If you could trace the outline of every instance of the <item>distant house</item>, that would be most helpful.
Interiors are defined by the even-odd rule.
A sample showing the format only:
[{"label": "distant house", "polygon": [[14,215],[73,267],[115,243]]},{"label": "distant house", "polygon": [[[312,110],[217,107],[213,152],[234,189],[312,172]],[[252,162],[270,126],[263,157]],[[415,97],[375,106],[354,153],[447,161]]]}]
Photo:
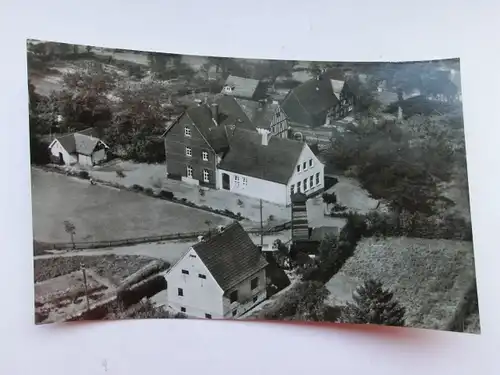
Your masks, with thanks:
[{"label": "distant house", "polygon": [[266,299],[266,270],[267,262],[251,239],[237,221],[216,234],[193,245],[181,259],[166,272],[165,277],[167,282],[168,308],[176,312],[181,312],[190,317],[203,318],[237,318],[261,302]]},{"label": "distant house", "polygon": [[265,83],[258,80],[230,75],[226,80],[221,92],[223,94],[250,100],[260,100],[265,98],[267,93],[267,87]]},{"label": "distant house", "polygon": [[290,122],[297,125],[316,127],[330,124],[334,121],[345,117],[353,110],[356,96],[354,85],[346,81],[342,73],[337,70],[328,70],[319,75],[315,78],[307,81],[301,84],[290,91],[282,103],[282,107]]},{"label": "distant house", "polygon": [[92,166],[100,163],[106,160],[109,147],[100,139],[96,136],[94,129],[90,128],[85,130],[69,134],[55,138],[49,145],[49,149],[52,161],[57,164],[72,165],[78,163],[82,165]]},{"label": "distant house", "polygon": [[255,128],[240,107],[235,103],[234,98],[223,97],[211,105],[202,104],[188,108],[181,116],[168,127],[164,134],[164,138],[166,158],[166,171],[169,178],[177,179],[191,184],[208,186],[206,187],[216,188],[216,174],[217,166],[223,156],[228,149],[228,143],[226,131],[226,125],[233,125],[238,128],[242,127],[255,132]]},{"label": "distant house", "polygon": [[306,143],[284,138],[270,136],[268,131],[260,129],[256,132],[234,127],[227,130],[228,150],[222,158],[218,166],[217,175],[217,188],[281,205],[291,205],[291,195],[297,192],[301,192],[309,196],[323,190],[324,186],[324,166],[314,154]]},{"label": "distant house", "polygon": [[284,138],[288,138],[289,129],[288,118],[278,102],[271,100],[266,100],[254,101],[237,98],[236,101],[240,106],[256,128],[266,130],[270,132],[270,135]]}]

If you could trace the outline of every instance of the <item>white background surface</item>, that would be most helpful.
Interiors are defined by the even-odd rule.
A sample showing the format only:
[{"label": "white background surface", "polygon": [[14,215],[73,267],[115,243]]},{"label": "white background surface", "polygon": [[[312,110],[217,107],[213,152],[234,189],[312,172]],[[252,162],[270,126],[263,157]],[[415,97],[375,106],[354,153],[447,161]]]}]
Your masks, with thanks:
[{"label": "white background surface", "polygon": [[[68,375],[119,374],[308,374],[340,373],[347,374],[500,374],[497,357],[500,353],[499,284],[500,249],[498,243],[500,198],[499,109],[500,105],[498,7],[495,1],[334,1],[250,0],[146,1],[89,0],[79,1],[2,1],[0,11],[1,64],[0,87],[1,140],[0,199],[0,289],[0,374]],[[482,336],[405,329],[376,334],[335,328],[323,329],[282,324],[200,321],[130,321],[35,327],[33,322],[32,251],[28,140],[28,112],[25,41],[27,37],[101,46],[170,52],[248,57],[330,60],[399,60],[462,57],[463,94],[473,223],[482,329]]]}]

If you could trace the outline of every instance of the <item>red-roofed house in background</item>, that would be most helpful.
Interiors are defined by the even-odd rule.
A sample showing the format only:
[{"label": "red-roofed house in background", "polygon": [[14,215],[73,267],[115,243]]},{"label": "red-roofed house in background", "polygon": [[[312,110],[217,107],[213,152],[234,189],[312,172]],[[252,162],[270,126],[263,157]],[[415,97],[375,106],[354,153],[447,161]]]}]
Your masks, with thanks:
[{"label": "red-roofed house in background", "polygon": [[57,164],[72,165],[77,163],[86,166],[92,166],[106,161],[107,157],[107,150],[110,148],[100,139],[96,136],[94,129],[90,128],[77,132],[68,134],[56,138],[49,144],[49,150],[52,161]]},{"label": "red-roofed house in background", "polygon": [[172,311],[184,313],[189,317],[213,319],[218,318],[237,318],[258,304],[266,299],[266,268],[268,264],[257,247],[237,221],[225,228],[220,228],[219,233],[214,233],[193,245],[185,255],[164,274],[167,282],[167,308]]}]

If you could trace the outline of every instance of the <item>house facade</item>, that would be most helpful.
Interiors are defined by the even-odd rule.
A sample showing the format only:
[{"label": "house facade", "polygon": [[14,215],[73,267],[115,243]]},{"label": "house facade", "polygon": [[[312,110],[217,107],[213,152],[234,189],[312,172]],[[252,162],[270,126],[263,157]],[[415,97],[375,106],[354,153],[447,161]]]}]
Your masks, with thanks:
[{"label": "house facade", "polygon": [[183,313],[190,317],[213,319],[219,318],[237,318],[261,302],[266,299],[266,269],[267,263],[257,247],[238,222],[236,222],[193,245],[185,255],[164,274],[167,282],[167,300],[166,304],[169,310]]},{"label": "house facade", "polygon": [[102,140],[97,137],[93,129],[87,129],[82,131],[65,135],[54,139],[49,146],[49,150],[52,162],[63,165],[73,165],[77,163],[84,166],[91,166],[99,164],[107,160],[107,151],[109,148]]},{"label": "house facade", "polygon": [[302,192],[308,196],[316,194],[324,189],[324,166],[314,154],[306,143],[294,140],[270,136],[268,132],[261,130],[257,132],[250,132],[243,130],[234,132],[229,138],[229,150],[219,164],[217,172],[217,188],[280,205],[287,206],[291,204],[291,195],[296,192]]},{"label": "house facade", "polygon": [[174,122],[168,127],[164,134],[164,139],[166,158],[166,171],[167,177],[183,181],[187,183],[215,188],[217,164],[228,148],[226,132],[226,126],[231,125],[254,130],[253,125],[237,105],[232,103],[234,98],[221,99],[210,105],[202,104],[189,108]]}]

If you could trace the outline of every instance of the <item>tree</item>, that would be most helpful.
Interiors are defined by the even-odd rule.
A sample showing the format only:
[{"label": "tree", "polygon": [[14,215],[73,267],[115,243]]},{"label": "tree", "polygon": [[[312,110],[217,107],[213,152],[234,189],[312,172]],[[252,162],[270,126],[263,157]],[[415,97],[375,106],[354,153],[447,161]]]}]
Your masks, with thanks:
[{"label": "tree", "polygon": [[381,283],[373,280],[368,280],[353,292],[353,297],[354,303],[348,303],[341,315],[341,321],[345,323],[377,324],[391,326],[405,326],[405,321],[404,317],[406,310],[398,302],[393,299],[393,293],[383,288]]},{"label": "tree", "polygon": [[65,221],[64,222],[64,228],[66,233],[70,234],[71,240],[71,242],[73,246],[74,249],[75,247],[74,235],[76,234],[76,228],[74,224],[71,221],[67,220]]},{"label": "tree", "polygon": [[323,193],[322,196],[323,201],[327,206],[327,210],[329,206],[331,204],[336,204],[337,202],[337,197],[335,193],[333,192],[331,193]]},{"label": "tree", "polygon": [[325,261],[329,258],[333,256],[335,251],[336,251],[338,243],[337,237],[335,235],[327,234],[322,240],[318,248],[319,257],[321,261]]},{"label": "tree", "polygon": [[297,302],[295,314],[291,318],[292,320],[309,321],[324,321],[325,309],[324,303],[329,294],[329,292],[323,284],[319,282],[310,281],[301,284],[297,290],[298,301]]}]

